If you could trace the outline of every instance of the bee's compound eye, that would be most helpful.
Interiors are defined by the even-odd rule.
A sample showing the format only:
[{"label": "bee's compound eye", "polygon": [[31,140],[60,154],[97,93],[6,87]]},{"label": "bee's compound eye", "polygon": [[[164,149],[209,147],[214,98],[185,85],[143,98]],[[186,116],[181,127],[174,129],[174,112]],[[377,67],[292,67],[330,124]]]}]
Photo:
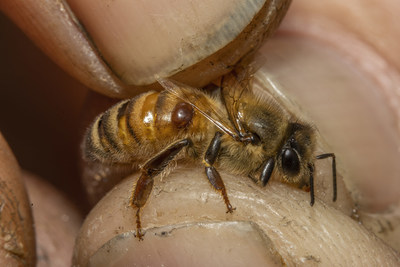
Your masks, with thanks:
[{"label": "bee's compound eye", "polygon": [[294,149],[290,148],[286,148],[283,150],[282,157],[282,166],[283,170],[285,173],[290,175],[293,176],[298,174],[300,170],[300,161],[298,155]]},{"label": "bee's compound eye", "polygon": [[171,118],[172,123],[178,128],[182,128],[186,126],[191,122],[193,115],[193,108],[190,104],[183,102],[179,102],[175,107],[172,113]]}]

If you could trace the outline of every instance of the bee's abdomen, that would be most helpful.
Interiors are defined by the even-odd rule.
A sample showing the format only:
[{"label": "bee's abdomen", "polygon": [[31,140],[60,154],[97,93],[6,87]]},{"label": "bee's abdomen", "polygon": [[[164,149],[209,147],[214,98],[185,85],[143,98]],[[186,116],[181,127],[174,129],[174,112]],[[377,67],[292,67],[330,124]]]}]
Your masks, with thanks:
[{"label": "bee's abdomen", "polygon": [[[167,91],[160,92],[148,92],[131,99],[120,102],[96,118],[94,122],[87,133],[83,148],[85,160],[115,163],[139,163],[149,158],[169,144],[183,138],[191,138],[194,136],[199,140],[205,137],[202,135],[207,135],[209,124],[208,120],[202,116],[196,114],[192,106]],[[201,94],[194,96],[198,99],[206,97]]]},{"label": "bee's abdomen", "polygon": [[88,131],[83,146],[85,159],[106,162],[130,163],[133,159],[143,157],[152,138],[148,128],[155,128],[147,126],[146,121],[154,125],[154,107],[158,97],[159,93],[150,92],[138,96],[129,100],[121,101],[102,114],[97,117]]}]

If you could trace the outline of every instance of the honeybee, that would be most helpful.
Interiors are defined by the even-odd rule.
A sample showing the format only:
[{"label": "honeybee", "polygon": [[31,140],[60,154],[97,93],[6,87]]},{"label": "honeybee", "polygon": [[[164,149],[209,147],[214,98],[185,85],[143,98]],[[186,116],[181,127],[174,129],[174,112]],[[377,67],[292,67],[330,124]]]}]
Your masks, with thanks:
[{"label": "honeybee", "polygon": [[252,90],[251,76],[248,70],[232,72],[224,76],[217,91],[212,94],[166,79],[157,79],[165,90],[160,92],[148,92],[131,99],[122,101],[97,117],[87,133],[83,145],[84,159],[88,162],[96,162],[111,165],[140,163],[140,176],[132,191],[130,205],[136,209],[136,235],[141,240],[144,234],[141,225],[140,213],[148,199],[153,187],[155,177],[163,173],[171,161],[179,160],[188,163],[202,163],[209,182],[221,194],[228,212],[232,213],[234,209],[231,204],[225,186],[217,169],[226,170],[234,174],[248,176],[261,186],[266,186],[273,173],[277,172],[282,182],[310,192],[311,207],[314,203],[314,160],[332,158],[333,194],[333,201],[336,201],[336,161],[333,152],[314,156],[315,142],[315,129],[309,124],[300,120],[293,114],[283,109],[275,100],[256,95]]}]

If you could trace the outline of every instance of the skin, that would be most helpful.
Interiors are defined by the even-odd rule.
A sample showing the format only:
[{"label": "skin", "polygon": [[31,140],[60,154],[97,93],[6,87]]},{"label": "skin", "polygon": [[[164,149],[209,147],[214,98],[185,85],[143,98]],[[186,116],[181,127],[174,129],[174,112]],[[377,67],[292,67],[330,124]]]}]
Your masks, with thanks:
[{"label": "skin", "polygon": [[71,256],[73,249],[76,236],[82,223],[82,217],[78,210],[65,196],[65,195],[41,178],[24,171],[23,176],[28,192],[29,198],[32,204],[33,216],[35,223],[35,227],[37,250],[37,266],[42,267],[52,266],[61,267],[71,266]]},{"label": "skin", "polygon": [[[328,34],[325,32],[311,32],[316,28],[311,27],[312,23],[307,25],[307,20],[301,18],[312,18],[321,25],[326,25],[332,30],[328,33],[336,33],[336,36],[344,36],[342,44],[346,41],[349,33],[356,36],[358,40],[365,44],[376,53],[389,63],[384,71],[396,74],[399,72],[399,58],[391,56],[398,49],[396,41],[400,35],[396,23],[392,23],[390,19],[394,17],[391,12],[393,12],[400,9],[398,2],[389,0],[387,1],[379,2],[379,9],[371,6],[371,10],[368,9],[369,5],[364,5],[365,9],[354,9],[354,12],[344,15],[343,12],[347,12],[347,9],[339,8],[335,1],[330,1],[321,6],[315,5],[315,2],[311,1],[298,1],[294,3],[290,12],[286,18],[281,30],[287,32],[285,33],[292,34],[296,38],[302,36],[311,40],[322,40]],[[383,210],[392,204],[398,203],[399,199],[392,196],[387,200],[388,196],[385,189],[396,188],[396,181],[392,179],[382,182],[382,179],[387,177],[378,173],[377,174],[378,179],[367,180],[368,183],[358,187],[364,193],[368,194],[376,188],[383,185],[383,189],[373,193],[370,197],[375,199],[384,200],[379,209]],[[350,226],[338,223],[332,227],[332,232],[349,232],[351,234],[360,227],[356,224],[351,224]],[[342,253],[348,255],[354,252],[347,247],[338,247],[334,246],[336,240],[330,239],[326,240],[326,243],[331,245],[337,254],[336,255],[340,255],[340,249],[343,249]],[[381,73],[379,73],[379,69],[369,69],[361,71],[363,76],[376,81]],[[342,216],[334,212],[331,215],[330,210],[320,209],[322,210],[316,209],[316,212],[322,217],[326,217],[330,215],[334,218],[338,218]],[[65,86],[71,90],[66,93],[72,99],[81,99],[81,93],[76,94],[79,96],[73,95],[75,83],[70,81],[71,86]],[[271,186],[271,190],[275,190],[284,194],[288,189],[292,196],[291,189],[280,185]],[[300,209],[294,208],[297,206],[291,206],[290,210],[292,214],[296,214],[296,211],[302,213],[298,215],[301,217],[303,213],[303,209],[311,209],[305,205]],[[306,224],[305,230],[310,234],[305,236],[311,236],[312,230],[312,226],[320,223],[312,220],[309,225]],[[379,83],[377,86],[381,94],[391,94],[396,95],[395,90],[394,92],[384,89],[384,85],[379,86]],[[50,134],[49,139],[56,143],[61,145],[67,142],[69,137],[63,137],[63,139],[54,140]],[[369,251],[373,250],[378,246],[376,242],[366,242],[367,249],[364,251]],[[362,58],[367,55],[363,53],[356,53],[350,49],[346,52],[353,55],[353,58]],[[303,199],[296,193],[292,193],[299,197],[292,203],[307,203],[306,194],[304,194]],[[32,78],[31,86],[34,87],[34,85],[38,86],[38,92],[44,92],[39,82]],[[343,51],[344,44],[341,46],[330,43],[330,48],[334,50],[337,49]],[[200,185],[196,183],[187,185],[190,189],[198,189]],[[195,212],[196,210],[204,207],[201,203],[191,206]],[[306,23],[302,25],[309,26],[300,30],[296,28],[299,22]],[[200,248],[207,247],[207,244],[202,245],[201,239],[195,250],[196,252]],[[388,247],[380,255],[384,258],[386,254],[391,251]],[[62,166],[59,162],[60,169],[54,171],[53,173],[62,172],[63,168],[68,169]],[[231,258],[233,255],[227,255],[219,254],[219,257],[224,258]],[[170,200],[179,202],[177,197],[172,194]],[[346,58],[347,53],[340,53],[337,59],[341,59],[340,56]],[[332,22],[343,21],[342,17],[346,18],[346,23],[330,23]],[[98,242],[89,238],[84,242],[94,243]],[[352,236],[355,238],[347,244],[351,247],[357,236]],[[250,193],[252,191],[246,187],[243,187],[244,192]],[[313,41],[313,43],[318,46],[323,46],[323,43]],[[29,72],[30,70],[25,68],[21,65],[21,71]],[[216,207],[221,202],[216,194],[217,201],[215,204]],[[52,99],[49,93],[44,93],[45,97]],[[71,131],[72,127],[68,125],[69,127],[63,128],[67,131]],[[361,254],[361,257],[367,258],[370,254]],[[47,166],[40,172],[44,172],[51,167]],[[295,235],[295,232],[289,232],[288,237]],[[70,114],[76,114],[76,110],[71,109]],[[53,123],[52,119],[48,117],[48,124]],[[203,183],[205,179],[197,179],[199,183]],[[239,211],[247,208],[242,208],[237,210],[238,215],[234,216],[240,216]],[[215,208],[211,204],[210,210],[205,211],[209,212]],[[41,64],[44,66],[49,66],[49,62]],[[61,75],[61,79],[69,80],[66,77]],[[40,110],[36,110],[39,117],[41,115]],[[341,257],[337,256],[336,260],[340,262]],[[345,129],[337,128],[336,130],[339,132]],[[77,185],[72,181],[71,181],[73,188]],[[121,200],[115,200],[116,206]],[[23,154],[23,148],[21,148],[19,153]],[[207,191],[206,186],[204,192],[212,192],[211,190]],[[52,107],[50,108],[57,110],[58,107]],[[266,199],[267,203],[271,203],[269,199]],[[310,244],[317,246],[317,242]],[[148,222],[151,221],[151,217],[148,217]],[[358,2],[351,3],[356,6]],[[50,69],[54,68],[51,64],[49,68]],[[234,193],[232,193],[232,198],[235,198]],[[356,63],[353,67],[359,67]],[[58,73],[62,73],[58,70],[54,70]],[[286,255],[281,251],[280,255]],[[37,149],[38,151],[41,147],[39,145]],[[15,72],[19,72],[20,70],[16,69]],[[302,55],[301,50],[298,55]],[[101,245],[102,240],[97,246]],[[304,55],[304,60],[306,59],[306,55]],[[9,135],[14,136],[12,132]],[[340,153],[346,153],[345,150]],[[66,91],[60,90],[61,93]],[[112,205],[113,201],[108,204]],[[369,19],[372,15],[373,19]],[[375,40],[379,38],[379,42]],[[289,72],[287,76],[291,76]],[[333,81],[325,81],[327,83]],[[303,87],[307,87],[306,83]],[[25,162],[29,162],[28,158]],[[317,99],[316,102],[321,101]],[[278,249],[282,251],[283,248]],[[58,82],[53,85],[59,84]],[[396,135],[395,131],[392,132]],[[49,112],[43,112],[46,114]],[[397,116],[395,113],[393,116]],[[333,221],[339,221],[334,219]],[[124,52],[129,53],[129,51]]]},{"label": "skin", "polygon": [[[274,259],[266,250],[278,256],[277,265],[283,263],[289,266],[305,264],[342,265],[362,266],[366,264],[391,266],[398,264],[398,255],[392,250],[346,215],[332,207],[318,200],[313,208],[309,208],[309,195],[292,189],[280,183],[272,183],[266,188],[260,188],[251,181],[225,173],[221,173],[230,194],[230,199],[236,210],[231,214],[225,213],[226,209],[220,195],[211,189],[201,169],[197,169],[195,174],[191,173],[191,169],[179,168],[162,181],[156,180],[156,185],[142,213],[143,228],[147,230],[143,241],[139,241],[133,234],[124,237],[120,234],[135,230],[134,218],[136,212],[128,204],[131,184],[137,179],[137,175],[130,177],[114,188],[91,212],[86,219],[76,243],[73,262],[80,266],[85,266],[89,262],[95,266],[117,266],[127,262],[134,262],[139,265],[150,264],[154,265],[197,264],[201,267],[207,263],[228,266],[239,263],[246,259],[246,264],[254,266],[265,266]],[[255,224],[256,228],[245,232],[242,224]],[[363,256],[363,250],[375,251]],[[98,249],[106,243],[109,248]],[[236,244],[243,244],[236,252]],[[256,248],[264,247],[261,254]],[[251,189],[244,194],[243,188]],[[106,242],[115,236],[115,241]],[[228,236],[219,232],[228,232]],[[180,233],[187,231],[187,236]],[[266,234],[266,239],[259,241]]]},{"label": "skin", "polygon": [[1,206],[0,229],[0,264],[3,266],[35,266],[35,262],[36,258],[35,253],[35,234],[33,224],[32,213],[30,209],[29,200],[24,184],[19,166],[10,148],[2,135],[0,133],[0,181],[1,185],[0,200]]}]

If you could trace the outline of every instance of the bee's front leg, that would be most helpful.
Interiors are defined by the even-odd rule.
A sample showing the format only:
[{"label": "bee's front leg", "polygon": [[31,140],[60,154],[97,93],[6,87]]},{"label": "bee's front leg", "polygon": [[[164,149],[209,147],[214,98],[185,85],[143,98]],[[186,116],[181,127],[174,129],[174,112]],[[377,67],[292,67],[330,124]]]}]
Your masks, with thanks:
[{"label": "bee's front leg", "polygon": [[132,206],[137,208],[136,217],[137,232],[137,236],[139,240],[143,240],[143,235],[141,226],[140,213],[141,209],[145,204],[152,190],[154,182],[154,177],[159,174],[164,170],[171,160],[173,160],[178,153],[185,147],[192,143],[190,139],[183,139],[172,144],[150,159],[141,167],[141,175],[138,180],[131,196],[130,203]]},{"label": "bee's front leg", "polygon": [[227,208],[227,212],[231,213],[236,209],[231,206],[223,181],[220,176],[218,172],[213,165],[220,151],[221,139],[222,134],[217,131],[211,142],[208,148],[204,157],[205,171],[209,181],[216,190],[220,192],[223,198]]}]

